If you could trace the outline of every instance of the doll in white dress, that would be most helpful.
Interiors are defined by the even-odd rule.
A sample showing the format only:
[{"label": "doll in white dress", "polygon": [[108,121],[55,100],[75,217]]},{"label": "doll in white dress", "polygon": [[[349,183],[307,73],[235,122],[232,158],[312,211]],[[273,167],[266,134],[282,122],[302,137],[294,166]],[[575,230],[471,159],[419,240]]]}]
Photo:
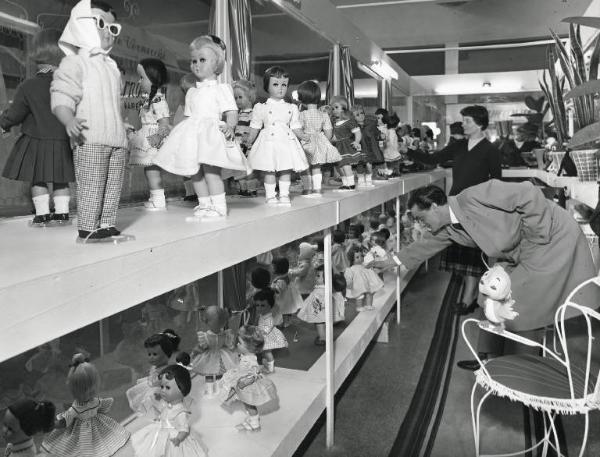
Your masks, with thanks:
[{"label": "doll in white dress", "polygon": [[147,98],[140,110],[141,127],[137,132],[128,134],[130,155],[129,164],[135,166],[143,166],[146,178],[150,191],[150,199],[143,204],[146,210],[153,211],[166,209],[166,202],[160,168],[153,164],[152,160],[162,142],[169,132],[169,122],[170,112],[165,95],[161,89],[168,81],[168,76],[166,66],[162,61],[152,58],[141,59],[137,67],[137,72],[140,78],[139,83]]},{"label": "doll in white dress", "polygon": [[348,250],[348,258],[352,266],[347,268],[344,274],[347,284],[346,297],[356,301],[356,311],[373,310],[373,294],[383,287],[383,282],[373,270],[365,267],[363,263],[364,259],[361,248],[353,246]]},{"label": "doll in white dress", "polygon": [[54,424],[55,406],[50,402],[42,401],[40,402],[30,399],[23,398],[8,406],[3,418],[3,435],[6,445],[4,456],[25,457],[36,457],[37,453],[35,444],[33,440],[33,436],[41,432],[50,432],[53,428]]},{"label": "doll in white dress", "polygon": [[[297,106],[286,102],[284,98],[288,89],[289,75],[282,67],[274,66],[266,70],[263,79],[264,89],[269,95],[269,99],[264,103],[258,103],[254,106],[250,125],[251,129],[247,143],[252,145],[248,158],[252,169],[264,171],[264,182],[266,197],[266,204],[271,205],[291,205],[289,194],[291,171],[300,172],[308,168],[308,163],[303,149],[298,139],[308,139],[302,130]],[[279,199],[276,195],[277,174],[279,174]]]},{"label": "doll in white dress", "polygon": [[83,354],[75,354],[67,379],[67,384],[75,400],[69,409],[58,415],[55,430],[50,433],[42,443],[42,449],[46,452],[56,456],[67,457],[110,457],[122,448],[129,440],[130,434],[124,427],[107,415],[113,403],[113,398],[97,398],[97,393],[100,381],[100,376],[95,366],[88,362]]},{"label": "doll in white dress", "polygon": [[264,344],[262,353],[264,369],[268,373],[274,372],[274,358],[272,352],[275,349],[286,348],[288,344],[287,340],[283,333],[275,326],[272,311],[272,309],[275,305],[275,294],[273,290],[269,288],[265,288],[255,293],[253,298],[256,311],[258,315],[257,322],[257,326],[264,336]]},{"label": "doll in white dress", "polygon": [[292,316],[296,313],[301,306],[303,301],[295,282],[290,279],[289,274],[289,262],[287,258],[283,257],[278,257],[273,260],[273,279],[271,287],[275,293],[275,306],[273,309],[273,316],[279,313],[283,316],[282,323],[284,328],[287,328],[290,324]]},{"label": "doll in white dress", "polygon": [[190,412],[184,405],[184,399],[189,393],[191,389],[191,380],[189,372],[186,368],[179,365],[169,365],[162,370],[159,375],[160,385],[160,415],[159,419],[137,431],[131,436],[131,443],[137,457],[207,457],[207,452],[198,434],[191,430],[189,422]]},{"label": "doll in white dress", "polygon": [[[172,173],[184,176],[191,176],[198,199],[198,205],[194,210],[194,217],[189,220],[212,220],[224,218],[227,214],[227,206],[221,170],[235,170],[250,173],[247,161],[239,146],[234,140],[234,131],[238,118],[238,111],[231,86],[217,82],[217,76],[222,72],[225,61],[225,49],[221,41],[217,42],[209,36],[201,36],[190,43],[191,70],[198,79],[196,86],[188,90],[185,101],[185,114],[187,118],[173,128],[156,155],[153,162],[162,168]],[[223,115],[227,121],[220,121]]]},{"label": "doll in white dress", "polygon": [[240,361],[238,367],[227,371],[220,381],[220,391],[219,398],[225,405],[229,405],[236,401],[242,401],[246,410],[247,416],[243,423],[236,426],[238,431],[256,432],[261,430],[259,411],[257,407],[268,403],[277,399],[277,391],[273,382],[262,374],[258,364],[256,354],[262,351],[264,344],[263,332],[254,326],[245,325],[238,331],[238,343],[237,347],[240,354]]}]

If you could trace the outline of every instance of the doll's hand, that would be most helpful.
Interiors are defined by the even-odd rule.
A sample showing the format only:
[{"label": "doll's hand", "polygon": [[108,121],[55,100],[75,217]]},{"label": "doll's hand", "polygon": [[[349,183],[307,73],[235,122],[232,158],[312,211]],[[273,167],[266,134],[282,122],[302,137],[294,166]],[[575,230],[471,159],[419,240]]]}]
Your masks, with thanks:
[{"label": "doll's hand", "polygon": [[62,429],[66,428],[66,420],[63,418],[61,418],[61,419],[55,422],[54,428],[57,429]]},{"label": "doll's hand", "polygon": [[175,437],[171,439],[171,443],[172,442],[174,446],[178,447],[181,443],[181,440],[179,438]]},{"label": "doll's hand", "polygon": [[361,146],[359,142],[356,141],[352,143],[352,147],[353,146],[355,150],[360,151],[361,151]]},{"label": "doll's hand", "polygon": [[158,401],[160,401],[162,398],[160,392],[154,392],[154,399]]},{"label": "doll's hand", "polygon": [[234,131],[232,127],[224,123],[219,126],[220,131],[224,134],[224,135],[227,140],[231,140],[234,139]]},{"label": "doll's hand", "polygon": [[85,137],[83,134],[83,130],[88,128],[86,124],[86,120],[84,119],[74,117],[66,126],[66,131],[69,137],[75,140],[77,144],[81,144],[85,141]]}]

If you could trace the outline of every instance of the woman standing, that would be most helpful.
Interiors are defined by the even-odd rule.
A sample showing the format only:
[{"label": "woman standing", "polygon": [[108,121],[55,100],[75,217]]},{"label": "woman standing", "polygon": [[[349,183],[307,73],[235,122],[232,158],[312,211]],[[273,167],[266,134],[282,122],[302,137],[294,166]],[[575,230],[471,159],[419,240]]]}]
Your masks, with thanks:
[{"label": "woman standing", "polygon": [[[442,150],[429,154],[417,149],[409,148],[408,155],[411,159],[428,164],[438,164],[453,160],[452,175],[453,182],[449,195],[453,196],[459,194],[463,190],[471,186],[485,182],[492,178],[501,179],[501,160],[499,150],[488,141],[484,132],[489,122],[488,110],[484,107],[475,105],[466,107],[461,112],[465,139],[451,142]],[[463,314],[476,310],[477,287],[480,276],[486,271],[481,258],[481,251],[477,248],[462,246],[453,243],[443,254],[440,263],[440,269],[464,276],[464,284],[461,301],[456,304],[456,312]]]}]

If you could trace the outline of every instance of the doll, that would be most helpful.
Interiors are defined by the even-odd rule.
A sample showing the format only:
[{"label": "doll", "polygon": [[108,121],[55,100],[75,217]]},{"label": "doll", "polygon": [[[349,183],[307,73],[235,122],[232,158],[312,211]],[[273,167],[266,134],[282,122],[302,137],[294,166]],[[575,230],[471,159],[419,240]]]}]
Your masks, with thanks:
[{"label": "doll", "polygon": [[346,296],[356,300],[356,310],[359,312],[366,310],[373,310],[373,294],[383,287],[383,282],[375,272],[363,265],[364,258],[361,249],[353,246],[347,251],[348,258],[351,265],[344,273],[347,284]]},{"label": "doll", "polygon": [[274,358],[272,352],[273,349],[287,348],[288,344],[287,340],[283,334],[274,324],[272,309],[275,305],[275,293],[270,287],[256,292],[253,298],[257,314],[257,327],[263,334],[264,340],[264,344],[262,352],[263,364],[266,372],[271,374],[274,370]]},{"label": "doll", "polygon": [[[234,97],[239,111],[238,120],[235,130],[235,138],[244,153],[247,154],[248,150],[248,139],[250,132],[250,124],[253,108],[256,98],[256,89],[253,82],[246,80],[241,80],[234,82],[233,87]],[[252,173],[246,177],[238,178],[240,188],[239,195],[243,197],[253,197],[257,196],[257,180]]]},{"label": "doll", "polygon": [[147,415],[154,416],[157,412],[157,396],[159,389],[159,384],[158,375],[161,369],[168,365],[169,360],[176,350],[177,337],[172,331],[164,333],[160,333],[152,335],[144,341],[144,347],[146,348],[147,360],[150,365],[149,375],[145,377],[138,379],[135,385],[126,391],[126,396],[131,409],[141,415]]},{"label": "doll", "polygon": [[274,277],[272,282],[271,287],[275,293],[275,305],[273,309],[277,308],[277,312],[283,315],[283,327],[286,328],[290,325],[291,317],[295,314],[302,304],[302,298],[295,283],[289,279],[289,262],[287,258],[283,257],[278,257],[273,260],[273,273]]},{"label": "doll", "polygon": [[[38,32],[34,38],[31,59],[37,63],[37,72],[34,77],[23,82],[16,91],[12,104],[0,116],[0,127],[4,132],[21,123],[21,134],[17,140],[7,160],[3,173],[3,177],[14,180],[30,182],[32,199],[36,211],[31,226],[44,226],[53,222],[60,224],[69,222],[69,207],[70,193],[68,183],[75,181],[72,153],[67,133],[64,127],[51,112],[50,97],[50,86],[54,72],[64,54],[57,45],[60,33],[51,29]],[[53,189],[54,213],[50,215],[50,197],[47,183],[52,183]]]},{"label": "doll", "polygon": [[384,148],[383,152],[385,160],[388,177],[400,177],[400,163],[401,157],[398,138],[396,131],[396,128],[399,123],[399,117],[393,112],[390,116],[384,116],[383,121],[387,127],[386,134],[385,148]]},{"label": "doll", "polygon": [[160,418],[134,433],[130,439],[136,456],[143,457],[206,457],[207,453],[198,435],[190,429],[189,418],[191,413],[184,404],[185,397],[189,395],[191,388],[191,379],[188,369],[179,365],[170,365],[161,370],[159,375],[160,389]]},{"label": "doll", "polygon": [[361,150],[364,155],[364,162],[366,169],[364,175],[358,173],[358,187],[373,187],[373,180],[383,180],[388,179],[378,174],[373,178],[373,164],[380,168],[384,163],[384,158],[383,153],[379,145],[380,132],[377,127],[377,118],[373,115],[366,115],[362,105],[354,105],[352,112],[361,130]]},{"label": "doll", "polygon": [[42,449],[46,452],[59,456],[88,457],[108,457],[113,455],[128,442],[130,435],[120,424],[106,414],[110,409],[113,403],[113,398],[99,398],[97,394],[100,378],[99,374],[95,366],[87,361],[83,354],[79,353],[74,355],[67,379],[67,384],[74,398],[74,402],[69,409],[58,415],[55,430],[50,433],[42,443]]},{"label": "doll", "polygon": [[276,388],[272,381],[263,375],[258,364],[256,354],[263,350],[264,342],[263,334],[256,326],[245,325],[238,331],[238,343],[237,347],[240,354],[239,366],[226,372],[220,382],[220,399],[226,406],[238,400],[243,403],[247,413],[247,417],[244,422],[236,426],[238,431],[247,431],[251,432],[260,431],[260,418],[257,407],[277,399],[277,393]]},{"label": "doll", "polygon": [[204,313],[203,319],[209,330],[197,332],[198,343],[192,354],[192,358],[191,367],[193,371],[205,377],[206,389],[207,394],[215,394],[215,380],[224,374],[227,370],[235,367],[238,363],[237,356],[234,351],[235,347],[235,335],[233,331],[229,329],[225,330],[229,317],[229,313],[225,309],[214,306],[209,306]]},{"label": "doll", "polygon": [[321,99],[321,91],[318,83],[309,80],[300,84],[297,90],[299,101],[305,105],[306,109],[300,112],[300,121],[302,125],[303,132],[309,137],[302,143],[311,169],[302,173],[304,188],[302,195],[320,196],[322,192],[322,180],[321,165],[340,162],[341,157],[337,149],[331,143],[333,129],[330,118],[327,114],[319,110],[317,106]]},{"label": "doll", "polygon": [[[175,126],[160,148],[153,161],[158,166],[172,173],[185,176],[191,176],[198,199],[191,221],[224,219],[227,213],[224,184],[221,176],[223,170],[236,170],[250,173],[246,159],[238,145],[234,141],[234,131],[238,118],[238,112],[231,86],[217,82],[217,77],[223,70],[225,62],[225,51],[219,39],[219,44],[209,36],[200,36],[190,43],[191,69],[198,80],[195,87],[188,90],[185,103],[185,113],[188,117]],[[227,121],[220,121],[223,115]]]},{"label": "doll", "polygon": [[387,260],[388,258],[388,253],[386,249],[386,239],[384,235],[381,231],[377,231],[372,233],[369,241],[370,249],[364,257],[364,263],[368,264],[374,261]]},{"label": "doll", "polygon": [[50,90],[52,111],[64,126],[75,148],[73,152],[77,185],[77,219],[79,242],[93,242],[107,238],[112,242],[123,241],[130,238],[125,236],[119,237],[120,231],[115,227],[127,156],[127,137],[121,113],[121,75],[116,63],[108,54],[121,30],[121,25],[116,23],[116,12],[106,3],[87,0],[81,0],[73,8],[68,22],[59,40],[59,45],[66,55],[55,72]]},{"label": "doll", "polygon": [[[269,99],[264,103],[257,103],[253,110],[248,144],[252,146],[248,158],[253,169],[264,171],[264,184],[266,195],[266,204],[291,206],[289,194],[291,171],[302,172],[308,168],[306,157],[298,138],[304,140],[308,137],[302,132],[302,125],[299,118],[298,108],[294,104],[288,103],[284,100],[288,87],[289,75],[282,67],[274,66],[267,69],[264,74],[263,81],[264,90],[269,94]],[[276,195],[277,173],[279,173],[279,199]]]},{"label": "doll", "polygon": [[483,275],[479,283],[479,291],[484,297],[484,313],[487,319],[494,325],[503,328],[505,320],[513,320],[520,314],[512,309],[515,302],[511,297],[511,282],[510,277],[501,265],[496,265],[487,270]]},{"label": "doll", "polygon": [[168,302],[168,307],[179,312],[174,321],[177,328],[182,328],[192,323],[192,318],[196,317],[192,325],[197,325],[200,311],[200,303],[198,283],[194,281],[176,289],[169,295]]},{"label": "doll", "polygon": [[332,234],[332,249],[331,253],[332,263],[332,268],[335,273],[343,273],[349,266],[348,260],[346,254],[346,248],[345,246],[346,236],[344,232],[340,230],[334,230]]},{"label": "doll", "polygon": [[[298,313],[298,318],[308,323],[314,323],[316,328],[317,334],[314,344],[318,346],[325,346],[325,321],[326,321],[325,308],[324,265],[316,268],[316,284],[314,289],[304,302],[303,306]],[[334,322],[339,322],[345,320],[345,299],[343,295],[346,289],[346,281],[343,274],[332,273],[332,284],[333,288],[332,301],[334,315],[333,316]]]},{"label": "doll", "polygon": [[24,457],[33,457],[37,455],[36,448],[33,440],[33,436],[41,432],[48,433],[53,429],[54,423],[55,407],[53,403],[44,401],[39,402],[31,399],[21,399],[8,406],[4,415],[3,424],[3,436],[4,440],[7,444],[4,454],[5,456]]},{"label": "doll", "polygon": [[288,274],[290,278],[295,280],[298,290],[304,300],[313,289],[315,284],[315,275],[313,261],[317,247],[318,246],[303,242],[299,246],[298,262],[296,267],[290,269]]},{"label": "doll", "polygon": [[146,178],[150,191],[150,199],[143,204],[147,211],[166,210],[166,202],[160,169],[151,162],[163,140],[169,134],[169,121],[170,113],[163,88],[168,81],[168,76],[166,66],[161,60],[152,58],[141,59],[137,67],[140,87],[147,98],[140,110],[141,129],[135,133],[129,135],[130,165],[143,166]]},{"label": "doll", "polygon": [[165,295],[160,295],[162,296],[155,297],[147,301],[143,306],[141,311],[142,317],[142,321],[145,326],[145,331],[146,335],[152,335],[156,333],[159,333],[165,322],[169,319],[169,315],[167,307],[164,302]]},{"label": "doll", "polygon": [[356,121],[349,110],[349,105],[347,99],[342,96],[333,96],[330,101],[333,110],[334,126],[335,144],[342,158],[338,165],[341,171],[342,186],[337,190],[344,191],[355,190],[354,176],[352,167],[356,165],[363,160],[363,156],[360,143],[362,138],[360,128]]}]

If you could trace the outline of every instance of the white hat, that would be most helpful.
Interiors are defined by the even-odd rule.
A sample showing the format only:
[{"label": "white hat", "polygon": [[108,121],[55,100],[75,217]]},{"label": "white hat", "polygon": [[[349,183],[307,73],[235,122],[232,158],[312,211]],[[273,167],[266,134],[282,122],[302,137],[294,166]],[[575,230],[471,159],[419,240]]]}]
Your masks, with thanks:
[{"label": "white hat", "polygon": [[101,40],[94,20],[92,16],[91,0],[80,0],[73,8],[69,19],[59,40],[58,45],[66,55],[70,55],[77,54],[79,49],[84,49],[89,50],[101,47]]}]

